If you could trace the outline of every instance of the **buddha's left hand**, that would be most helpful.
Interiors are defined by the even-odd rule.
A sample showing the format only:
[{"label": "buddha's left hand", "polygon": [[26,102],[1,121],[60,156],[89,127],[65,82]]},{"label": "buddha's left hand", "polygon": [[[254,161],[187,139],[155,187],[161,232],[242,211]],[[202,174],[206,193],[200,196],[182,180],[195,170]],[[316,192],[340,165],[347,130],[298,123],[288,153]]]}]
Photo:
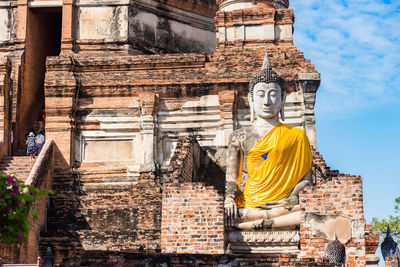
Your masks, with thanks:
[{"label": "buddha's left hand", "polygon": [[297,205],[299,202],[298,197],[294,195],[289,197],[288,198],[277,201],[274,201],[265,203],[265,205],[257,205],[256,208],[265,209],[267,210],[280,207],[285,207]]}]

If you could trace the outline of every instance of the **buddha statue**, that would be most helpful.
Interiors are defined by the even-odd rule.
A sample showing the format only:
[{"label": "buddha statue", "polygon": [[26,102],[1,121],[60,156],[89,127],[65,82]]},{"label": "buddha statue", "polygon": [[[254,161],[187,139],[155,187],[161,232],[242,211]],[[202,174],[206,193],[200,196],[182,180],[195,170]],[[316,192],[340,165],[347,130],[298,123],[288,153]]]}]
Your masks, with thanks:
[{"label": "buddha statue", "polygon": [[312,157],[310,145],[304,130],[279,122],[279,114],[284,121],[284,107],[286,96],[284,80],[273,71],[266,54],[262,70],[252,78],[249,84],[248,98],[250,109],[252,125],[235,131],[231,135],[227,152],[226,187],[224,207],[225,211],[225,223],[227,227],[246,230],[255,229],[292,229],[300,225],[300,216],[298,195],[301,190],[312,182],[310,169],[312,165]]}]

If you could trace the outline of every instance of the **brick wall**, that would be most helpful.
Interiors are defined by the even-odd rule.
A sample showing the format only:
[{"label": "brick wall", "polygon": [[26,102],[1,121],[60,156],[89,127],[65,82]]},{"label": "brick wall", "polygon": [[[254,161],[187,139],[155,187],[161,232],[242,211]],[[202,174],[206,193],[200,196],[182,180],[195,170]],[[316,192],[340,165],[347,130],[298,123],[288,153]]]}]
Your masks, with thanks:
[{"label": "brick wall", "polygon": [[352,238],[345,244],[347,257],[345,262],[353,266],[363,266],[366,264],[365,237],[365,224],[363,206],[362,178],[359,176],[345,175],[330,171],[326,166],[321,156],[317,153],[315,159],[322,168],[326,174],[330,174],[327,179],[318,178],[315,186],[309,187],[300,193],[300,207],[303,214],[300,229],[300,248],[301,246],[300,258],[314,258],[321,261],[326,260],[326,247],[330,240],[318,236],[310,224],[304,221],[305,217],[310,213],[316,213],[322,215],[341,215],[350,219],[352,227]]},{"label": "brick wall", "polygon": [[184,136],[179,138],[169,164],[167,172],[163,176],[163,182],[181,183],[186,182],[202,182],[206,185],[210,185],[215,187],[219,193],[223,193],[225,185],[225,173],[220,165],[224,165],[224,163],[219,162],[221,157],[225,157],[225,147],[201,147],[195,136]]},{"label": "brick wall", "polygon": [[6,57],[0,57],[0,159],[5,156],[11,154],[11,121],[9,109],[11,108],[10,102],[10,97],[12,97],[8,94],[12,91],[12,81],[10,76],[11,74],[11,61]]},{"label": "brick wall", "polygon": [[171,159],[169,168],[166,179],[169,183],[164,184],[163,188],[162,209],[161,234],[161,252],[165,254],[168,253],[211,254],[224,254],[224,220],[223,197],[221,193],[216,190],[214,186],[208,186],[203,182],[197,182],[204,179],[200,175],[205,168],[202,161],[205,154],[194,136],[184,136],[178,140],[175,150]]},{"label": "brick wall", "polygon": [[366,224],[365,231],[366,252],[366,256],[375,256],[376,251],[378,246],[380,242],[380,237],[379,232],[372,232],[372,225],[370,224]]},{"label": "brick wall", "polygon": [[198,183],[183,183],[181,184],[168,184],[163,187],[162,220],[161,225],[161,253],[167,253],[212,254],[224,254],[224,221],[223,198],[213,187]]},{"label": "brick wall", "polygon": [[176,146],[173,154],[170,161],[170,165],[168,169],[167,180],[175,183],[194,182],[199,181],[198,172],[200,161],[201,161],[202,153],[201,147],[193,136],[186,136],[179,139]]}]

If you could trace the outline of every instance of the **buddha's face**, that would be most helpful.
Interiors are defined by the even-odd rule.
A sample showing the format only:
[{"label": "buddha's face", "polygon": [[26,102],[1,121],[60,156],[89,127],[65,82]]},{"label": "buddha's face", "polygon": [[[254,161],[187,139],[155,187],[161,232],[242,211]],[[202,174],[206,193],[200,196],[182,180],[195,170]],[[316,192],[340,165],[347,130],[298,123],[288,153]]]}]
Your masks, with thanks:
[{"label": "buddha's face", "polygon": [[267,119],[277,117],[281,109],[282,101],[281,95],[282,91],[280,85],[274,82],[270,83],[266,83],[260,82],[255,85],[253,89],[253,106],[256,117]]}]

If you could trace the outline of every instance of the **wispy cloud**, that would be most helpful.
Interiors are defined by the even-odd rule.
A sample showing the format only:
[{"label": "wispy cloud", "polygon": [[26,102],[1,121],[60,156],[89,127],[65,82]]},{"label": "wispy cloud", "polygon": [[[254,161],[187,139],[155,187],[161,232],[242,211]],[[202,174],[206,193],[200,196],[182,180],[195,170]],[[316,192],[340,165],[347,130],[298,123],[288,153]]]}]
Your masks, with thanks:
[{"label": "wispy cloud", "polygon": [[294,43],[316,66],[322,77],[322,83],[318,94],[317,107],[319,112],[345,112],[361,110],[372,106],[377,107],[386,104],[398,104],[400,100],[400,1],[376,0],[331,0],[327,1],[313,0],[291,0],[291,7],[294,8],[296,17]]}]

